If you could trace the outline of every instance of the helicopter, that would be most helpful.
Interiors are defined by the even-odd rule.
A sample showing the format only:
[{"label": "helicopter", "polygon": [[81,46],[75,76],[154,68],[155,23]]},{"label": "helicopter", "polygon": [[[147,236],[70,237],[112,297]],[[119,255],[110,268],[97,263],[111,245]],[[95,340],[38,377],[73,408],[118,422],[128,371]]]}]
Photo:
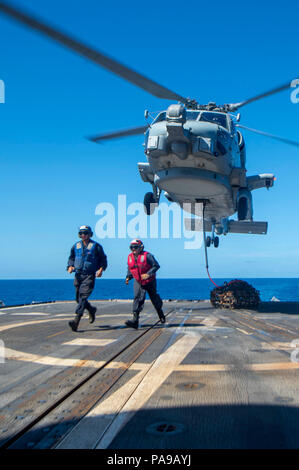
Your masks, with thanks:
[{"label": "helicopter", "polygon": [[[159,98],[173,101],[166,110],[159,113],[150,124],[89,137],[92,142],[96,142],[139,134],[145,134],[144,151],[148,162],[138,162],[138,168],[142,181],[150,184],[153,190],[145,194],[143,203],[146,214],[150,216],[159,204],[162,191],[168,201],[176,203],[193,215],[198,215],[198,204],[202,208],[201,217],[185,219],[185,227],[189,230],[200,230],[211,232],[211,236],[205,237],[206,248],[212,245],[219,247],[219,235],[231,233],[258,234],[267,234],[268,222],[253,221],[253,212],[252,191],[261,188],[271,189],[275,180],[274,174],[268,173],[246,176],[246,156],[245,141],[240,129],[260,134],[298,147],[299,143],[288,139],[244,126],[240,124],[240,113],[234,114],[243,106],[290,88],[291,81],[280,86],[237,103],[229,103],[218,105],[214,102],[202,104],[195,100],[180,95],[126,66],[28,13],[13,6],[7,2],[0,1],[0,12],[21,23],[45,35],[94,62],[151,94]],[[238,220],[229,219],[236,213]],[[145,110],[145,118],[149,118],[149,112]]]}]

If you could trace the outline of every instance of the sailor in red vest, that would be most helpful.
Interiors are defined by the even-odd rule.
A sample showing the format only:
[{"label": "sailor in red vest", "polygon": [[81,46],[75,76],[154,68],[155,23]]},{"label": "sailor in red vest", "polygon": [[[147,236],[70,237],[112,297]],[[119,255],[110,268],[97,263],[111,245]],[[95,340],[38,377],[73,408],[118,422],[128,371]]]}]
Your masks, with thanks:
[{"label": "sailor in red vest", "polygon": [[134,290],[133,313],[133,320],[129,320],[125,322],[127,326],[138,329],[139,319],[139,315],[143,308],[145,300],[146,292],[149,294],[150,299],[156,310],[160,319],[161,323],[165,323],[165,317],[162,308],[163,303],[156,289],[156,272],[160,267],[153,255],[148,252],[144,251],[144,246],[141,240],[136,239],[131,242],[130,246],[131,252],[128,257],[128,269],[126,279],[126,284],[128,284],[131,279],[134,278]]}]

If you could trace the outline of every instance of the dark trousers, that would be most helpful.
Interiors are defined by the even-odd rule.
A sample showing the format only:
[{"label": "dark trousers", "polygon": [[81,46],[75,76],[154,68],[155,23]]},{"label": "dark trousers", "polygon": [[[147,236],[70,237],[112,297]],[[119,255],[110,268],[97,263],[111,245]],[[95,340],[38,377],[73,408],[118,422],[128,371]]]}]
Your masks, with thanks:
[{"label": "dark trousers", "polygon": [[89,313],[92,307],[88,300],[88,298],[91,294],[94,288],[95,282],[95,274],[83,274],[75,273],[74,285],[76,289],[76,300],[78,304],[76,311],[77,319],[80,319],[84,312],[84,309],[88,309]]},{"label": "dark trousers", "polygon": [[153,281],[147,284],[142,286],[134,279],[134,292],[133,311],[134,317],[138,318],[139,314],[142,310],[145,302],[146,293],[148,293],[149,297],[159,316],[162,312],[162,307],[163,303],[162,300],[157,292],[156,280]]}]

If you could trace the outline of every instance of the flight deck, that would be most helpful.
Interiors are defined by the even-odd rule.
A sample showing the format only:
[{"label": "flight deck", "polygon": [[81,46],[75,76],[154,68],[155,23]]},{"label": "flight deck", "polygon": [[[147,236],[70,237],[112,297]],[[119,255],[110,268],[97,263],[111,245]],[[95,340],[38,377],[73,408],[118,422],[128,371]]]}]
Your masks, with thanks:
[{"label": "flight deck", "polygon": [[75,302],[60,302],[5,308],[0,309],[0,337],[2,348],[0,363],[0,448],[29,449],[205,449],[299,448],[299,302],[263,302],[258,311],[244,310],[214,309],[208,301],[164,301],[165,324],[161,324],[151,304],[147,300],[140,318],[140,328],[136,330],[126,327],[124,322],[131,317],[132,301],[91,301],[98,309],[95,322],[90,324],[86,313],[82,319],[77,332],[72,332],[67,322],[74,318]]}]

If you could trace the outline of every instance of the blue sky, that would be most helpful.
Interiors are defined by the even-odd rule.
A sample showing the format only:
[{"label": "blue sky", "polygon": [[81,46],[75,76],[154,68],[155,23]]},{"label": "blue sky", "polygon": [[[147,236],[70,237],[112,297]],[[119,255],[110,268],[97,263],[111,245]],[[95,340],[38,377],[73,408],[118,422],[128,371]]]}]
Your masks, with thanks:
[{"label": "blue sky", "polygon": [[[0,16],[0,79],[4,80],[6,88],[6,103],[0,104],[1,226],[0,241],[1,279],[28,278],[66,278],[65,266],[70,247],[76,239],[78,225],[88,224],[94,227],[99,218],[94,211],[100,202],[116,202],[118,194],[126,194],[128,202],[142,201],[145,192],[152,189],[139,178],[136,162],[145,161],[142,135],[96,145],[86,140],[85,136],[144,124],[144,109],[155,111],[166,109],[171,102],[158,99],[72,52],[24,27]],[[202,102],[237,102],[299,77],[298,58],[298,2],[243,2],[155,1],[145,4],[139,1],[115,2],[46,0],[15,0],[14,5],[26,7],[36,14],[174,91]],[[247,175],[272,172],[277,176],[276,186],[269,191],[262,189],[253,192],[254,219],[270,222],[267,236],[233,234],[220,238],[220,247],[208,250],[211,277],[298,277],[299,248],[297,244],[298,220],[299,149],[244,131],[247,150]],[[299,141],[298,130],[299,104],[292,104],[289,90],[241,108],[241,124]],[[184,250],[184,240],[145,240],[146,248],[155,254],[161,265],[160,277],[205,277],[204,250]],[[108,256],[109,267],[105,274],[105,278],[119,278],[125,276],[129,239],[111,239],[99,240]]]}]

